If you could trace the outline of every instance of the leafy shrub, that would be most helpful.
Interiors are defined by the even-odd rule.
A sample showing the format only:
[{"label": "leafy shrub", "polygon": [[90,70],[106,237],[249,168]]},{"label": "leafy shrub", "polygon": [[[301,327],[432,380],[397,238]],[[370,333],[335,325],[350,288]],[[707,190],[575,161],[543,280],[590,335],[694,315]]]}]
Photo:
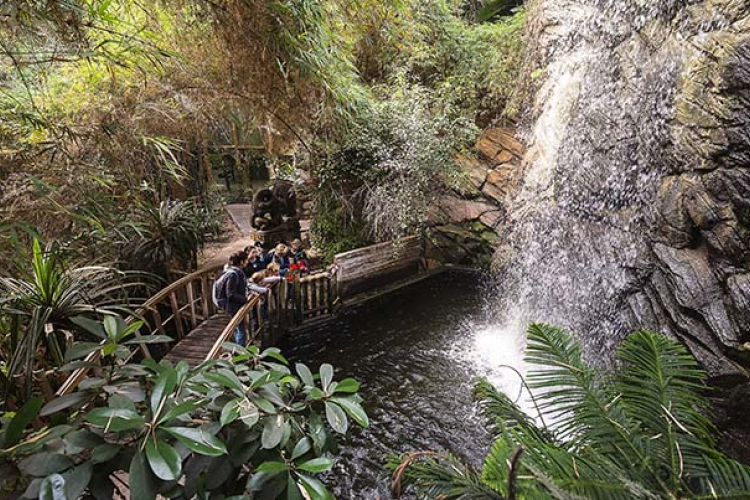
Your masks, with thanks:
[{"label": "leafy shrub", "polygon": [[506,396],[486,382],[481,382],[476,389],[482,411],[489,421],[496,440],[479,472],[450,456],[433,453],[414,454],[391,464],[396,471],[396,486],[414,485],[422,498],[459,499],[499,499],[506,498],[571,500],[741,499],[750,498],[750,468],[728,458],[717,449],[715,430],[707,417],[708,401],[701,393],[705,375],[685,347],[664,336],[646,332],[632,333],[616,353],[620,364],[610,372],[601,373],[583,361],[581,347],[566,331],[546,325],[536,324],[529,328],[527,363],[536,368],[528,375],[528,384],[534,392],[538,418],[530,417]]},{"label": "leafy shrub", "polygon": [[[27,397],[32,388],[31,378],[35,370],[61,367],[64,363],[71,330],[76,326],[70,322],[73,317],[84,315],[92,317],[126,310],[137,301],[129,295],[130,291],[142,285],[141,276],[131,273],[125,273],[106,266],[92,266],[76,267],[65,259],[59,248],[50,246],[43,250],[38,240],[33,241],[33,254],[30,269],[23,270],[24,278],[0,277],[0,315],[7,328],[7,334],[0,345],[0,352],[7,363],[6,383],[2,388],[6,398],[17,389]],[[23,377],[19,387],[14,386],[16,377]]]},{"label": "leafy shrub", "polygon": [[140,203],[135,213],[135,220],[126,224],[125,239],[122,254],[132,268],[150,271],[166,279],[169,277],[170,265],[175,264],[182,269],[196,268],[198,252],[204,243],[206,233],[217,233],[217,220],[213,213],[197,206],[190,200],[167,200],[156,204],[145,202]]},{"label": "leafy shrub", "polygon": [[[359,387],[355,379],[333,380],[333,368],[325,363],[315,375],[305,365],[297,364],[294,375],[277,349],[242,348],[233,344],[227,346],[237,355],[232,360],[210,361],[192,369],[184,362],[173,365],[148,359],[141,364],[120,364],[127,352],[119,346],[139,339],[132,337],[139,324],[129,326],[111,318],[104,325],[86,324],[90,329],[99,329],[106,338],[98,347],[110,362],[97,376],[87,378],[78,391],[44,404],[33,398],[10,419],[6,419],[0,439],[0,492],[23,492],[24,498],[75,500],[80,498],[111,499],[127,471],[130,499],[153,500],[158,494],[173,499],[212,498],[269,498],[327,500],[333,497],[315,475],[331,469],[336,435],[346,435],[350,419],[363,427],[369,424],[357,392]],[[37,417],[64,423],[28,430]],[[76,347],[80,358],[93,351],[86,345]]]},{"label": "leafy shrub", "polygon": [[455,170],[453,154],[472,139],[477,130],[464,122],[455,121],[446,129],[443,122],[435,119],[430,108],[432,95],[426,88],[407,87],[383,100],[372,103],[372,107],[339,141],[324,159],[316,165],[315,174],[327,198],[318,201],[316,219],[326,210],[335,213],[336,205],[341,219],[363,223],[368,240],[379,242],[410,234],[420,229],[426,221],[428,208],[433,196],[443,189]]}]

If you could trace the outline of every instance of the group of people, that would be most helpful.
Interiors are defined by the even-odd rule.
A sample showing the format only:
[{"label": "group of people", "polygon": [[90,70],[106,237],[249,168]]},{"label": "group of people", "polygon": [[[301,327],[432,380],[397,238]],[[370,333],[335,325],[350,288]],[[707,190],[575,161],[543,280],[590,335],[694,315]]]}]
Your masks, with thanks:
[{"label": "group of people", "polygon": [[[213,300],[216,306],[226,311],[230,316],[234,316],[243,306],[254,293],[263,296],[267,296],[271,285],[291,276],[295,273],[303,274],[309,271],[308,258],[300,239],[294,239],[289,247],[284,243],[277,244],[273,251],[265,253],[259,241],[249,245],[242,250],[231,255],[221,275],[215,282],[213,292]],[[244,347],[247,343],[247,334],[243,321],[234,330],[234,342]],[[262,309],[264,315],[268,305],[264,303]]]}]

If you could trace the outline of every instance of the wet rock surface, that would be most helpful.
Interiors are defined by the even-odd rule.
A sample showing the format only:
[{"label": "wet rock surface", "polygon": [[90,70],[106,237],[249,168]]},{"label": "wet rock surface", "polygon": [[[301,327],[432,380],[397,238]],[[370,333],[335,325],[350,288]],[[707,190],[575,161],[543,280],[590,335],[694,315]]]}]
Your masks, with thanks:
[{"label": "wet rock surface", "polygon": [[[507,297],[505,306],[515,317],[559,323],[584,335],[593,357],[604,360],[626,333],[639,327],[664,332],[684,341],[716,381],[741,379],[747,375],[750,329],[750,4],[742,0],[635,2],[624,0],[537,0],[529,6],[532,52],[544,55],[538,66],[527,69],[541,74],[532,111],[521,138],[528,146],[520,179],[505,175],[494,165],[480,190],[508,210],[497,230],[502,239],[496,258]],[[503,134],[494,134],[481,143],[481,157],[491,160],[498,156],[490,148]]]}]

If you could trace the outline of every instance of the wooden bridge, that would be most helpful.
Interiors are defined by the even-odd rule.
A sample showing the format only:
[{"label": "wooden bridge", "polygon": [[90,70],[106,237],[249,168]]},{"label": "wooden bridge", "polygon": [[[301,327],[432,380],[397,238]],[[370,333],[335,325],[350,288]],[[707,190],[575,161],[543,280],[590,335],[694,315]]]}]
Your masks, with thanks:
[{"label": "wooden bridge", "polygon": [[[266,297],[253,292],[245,305],[232,317],[214,305],[212,298],[213,284],[221,272],[223,264],[206,267],[179,279],[156,294],[143,304],[127,322],[139,320],[145,322],[137,335],[167,335],[173,339],[172,344],[141,344],[132,351],[129,360],[147,358],[166,359],[175,363],[182,360],[193,366],[221,356],[226,342],[230,340],[237,325],[244,324],[250,343],[274,342],[276,333],[328,317],[333,313],[336,301],[335,270],[319,272],[303,277],[296,273],[271,286]],[[87,374],[90,368],[80,368],[72,373],[56,393],[62,395],[72,392]],[[99,353],[94,353],[85,359],[90,364],[97,364]]]},{"label": "wooden bridge", "polygon": [[[321,321],[332,316],[345,297],[353,298],[389,282],[419,275],[425,270],[424,243],[420,237],[410,237],[394,242],[383,243],[337,255],[332,266],[304,277],[294,274],[272,286],[267,296],[252,294],[246,304],[232,317],[214,305],[212,299],[213,284],[221,272],[223,264],[208,266],[178,279],[145,302],[127,321],[140,320],[144,323],[137,335],[165,335],[172,338],[174,342],[159,344],[140,344],[132,350],[126,362],[148,358],[169,360],[175,363],[182,360],[193,366],[221,356],[236,327],[244,323],[249,342],[271,345],[278,341],[281,333]],[[75,370],[56,393],[62,395],[72,392],[86,376],[92,365],[97,365],[99,353],[95,352],[86,358],[86,367]]]}]

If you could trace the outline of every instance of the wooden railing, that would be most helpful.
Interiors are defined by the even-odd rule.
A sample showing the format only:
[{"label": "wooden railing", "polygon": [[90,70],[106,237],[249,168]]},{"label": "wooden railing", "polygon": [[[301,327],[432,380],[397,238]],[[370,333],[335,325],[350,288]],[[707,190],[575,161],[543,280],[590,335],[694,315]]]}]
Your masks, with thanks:
[{"label": "wooden railing", "polygon": [[[223,265],[219,264],[200,269],[177,280],[153,296],[135,311],[134,315],[126,319],[128,323],[138,320],[144,321],[144,325],[136,335],[140,336],[157,334],[171,336],[176,343],[200,324],[218,312],[211,298],[214,280]],[[128,362],[137,356],[139,348],[142,356],[149,358],[160,357],[169,349],[170,345],[150,344],[152,345],[140,344],[138,348],[132,349]],[[90,367],[76,369],[57,391],[57,395],[63,395],[72,392],[89,372]],[[85,360],[89,364],[99,362],[99,351],[89,355]]]},{"label": "wooden railing", "polygon": [[294,290],[295,294],[296,314],[297,321],[300,323],[313,318],[332,314],[336,303],[334,284],[335,270],[331,270],[324,272],[315,274],[301,278],[296,278]]},{"label": "wooden railing", "polygon": [[254,294],[232,319],[222,332],[206,356],[206,360],[219,358],[223,350],[222,345],[230,339],[236,327],[244,322],[249,344],[258,341],[265,335],[272,337],[275,332],[301,325],[306,321],[314,318],[332,314],[335,306],[335,271],[325,271],[302,277],[297,274],[272,285],[266,297]]},{"label": "wooden railing", "polygon": [[[272,336],[274,332],[298,326],[308,320],[332,314],[336,303],[335,294],[335,269],[302,277],[296,275],[272,285],[267,296],[252,295],[248,301],[231,319],[207,354],[206,359],[215,359],[222,354],[222,344],[228,341],[237,326],[243,322],[250,342],[258,341],[264,334]],[[221,311],[214,305],[211,296],[214,282],[223,265],[213,265],[182,277],[149,299],[127,320],[128,324],[139,319],[145,323],[137,335],[166,335],[178,342],[199,325]],[[139,356],[149,358],[162,358],[171,346],[167,344],[141,344],[132,350],[127,362]],[[88,366],[74,371],[57,391],[58,396],[68,394],[74,390],[93,367]],[[94,352],[86,358],[87,365],[99,363],[99,352]]]}]

